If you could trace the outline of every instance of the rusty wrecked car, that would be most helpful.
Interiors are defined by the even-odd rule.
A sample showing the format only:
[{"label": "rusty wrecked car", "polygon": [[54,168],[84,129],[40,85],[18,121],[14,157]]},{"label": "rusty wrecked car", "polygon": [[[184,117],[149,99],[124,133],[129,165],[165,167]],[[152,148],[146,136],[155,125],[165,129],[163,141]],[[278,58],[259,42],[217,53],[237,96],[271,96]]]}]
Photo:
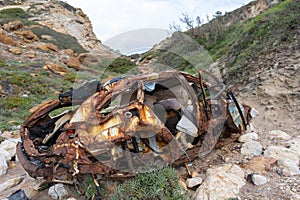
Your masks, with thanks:
[{"label": "rusty wrecked car", "polygon": [[[135,76],[117,76],[105,82],[94,80],[90,81],[75,89],[59,94],[59,98],[39,105],[23,123],[20,130],[21,141],[17,146],[17,155],[23,167],[31,177],[43,177],[55,182],[72,182],[74,176],[87,174],[100,175],[107,179],[121,179],[131,177],[140,172],[148,166],[163,166],[167,165],[176,166],[189,162],[198,157],[203,156],[212,150],[221,134],[236,133],[241,133],[245,130],[251,119],[252,108],[244,104],[238,103],[232,92],[226,92],[225,86],[221,83],[213,85],[203,80],[201,72],[196,76],[173,70]],[[60,114],[54,116],[52,115],[62,110]]]}]

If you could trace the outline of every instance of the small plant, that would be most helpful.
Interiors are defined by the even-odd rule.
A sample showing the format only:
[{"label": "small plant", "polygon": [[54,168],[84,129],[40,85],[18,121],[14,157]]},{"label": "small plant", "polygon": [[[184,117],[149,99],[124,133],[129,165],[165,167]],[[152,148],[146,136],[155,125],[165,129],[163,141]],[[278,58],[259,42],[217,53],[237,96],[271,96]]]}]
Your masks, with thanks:
[{"label": "small plant", "polygon": [[110,195],[110,200],[121,200],[119,199],[126,200],[133,199],[137,200],[141,199],[146,200],[158,199],[171,200],[183,200],[187,199],[187,195],[183,188],[179,185],[178,180],[175,169],[168,167],[158,170],[148,170],[144,173],[139,174],[133,179],[129,180],[121,185],[118,186],[113,194]]},{"label": "small plant", "polygon": [[112,63],[105,69],[109,72],[113,72],[119,74],[125,74],[130,71],[136,67],[136,64],[131,61],[130,60],[130,59],[123,57],[119,57],[112,61]]}]

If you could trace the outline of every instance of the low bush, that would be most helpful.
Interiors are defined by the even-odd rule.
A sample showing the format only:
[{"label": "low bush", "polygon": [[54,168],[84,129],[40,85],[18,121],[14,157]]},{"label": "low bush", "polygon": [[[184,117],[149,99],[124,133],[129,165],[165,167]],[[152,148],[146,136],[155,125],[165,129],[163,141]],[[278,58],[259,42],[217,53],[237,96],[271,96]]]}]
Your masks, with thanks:
[{"label": "low bush", "polygon": [[171,200],[184,200],[188,198],[186,191],[179,185],[178,180],[175,169],[168,167],[158,170],[149,170],[144,173],[139,174],[133,179],[129,180],[116,188],[115,193],[110,195],[110,200],[117,200],[121,199],[126,200],[137,200],[141,199],[146,200],[158,199]]}]

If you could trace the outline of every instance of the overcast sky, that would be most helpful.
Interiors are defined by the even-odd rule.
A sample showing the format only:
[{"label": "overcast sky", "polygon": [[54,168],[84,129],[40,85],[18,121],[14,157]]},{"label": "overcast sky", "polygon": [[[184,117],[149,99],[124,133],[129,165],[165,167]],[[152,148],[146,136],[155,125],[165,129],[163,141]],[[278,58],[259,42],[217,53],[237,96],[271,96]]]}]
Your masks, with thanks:
[{"label": "overcast sky", "polygon": [[[155,31],[154,38],[150,39],[148,35],[149,40],[153,40],[150,43],[160,40],[167,36],[166,31],[169,30],[169,25],[173,22],[179,23],[179,18],[182,13],[187,13],[192,17],[200,16],[202,19],[206,19],[206,15],[212,16],[216,11],[229,12],[250,2],[252,0],[65,0],[72,6],[81,8],[88,16],[92,23],[94,31],[99,39],[105,44],[111,46],[121,41],[120,37],[128,38],[130,33],[134,39],[139,34],[144,33],[142,30],[152,29],[154,33]],[[144,43],[141,47],[146,47]],[[142,31],[135,32],[135,30],[140,30]],[[118,50],[123,49],[120,46]],[[161,33],[160,37],[156,36]],[[161,30],[166,30],[165,33]]]}]

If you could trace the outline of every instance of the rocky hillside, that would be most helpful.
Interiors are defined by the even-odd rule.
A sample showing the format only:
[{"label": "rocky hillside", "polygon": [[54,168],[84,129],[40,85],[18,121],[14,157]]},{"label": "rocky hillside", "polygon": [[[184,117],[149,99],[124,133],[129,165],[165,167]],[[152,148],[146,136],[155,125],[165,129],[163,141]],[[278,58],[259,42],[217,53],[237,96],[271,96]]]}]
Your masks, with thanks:
[{"label": "rocky hillside", "polygon": [[[200,67],[224,81],[231,90],[245,102],[258,110],[259,114],[255,119],[253,128],[243,135],[234,134],[229,138],[221,138],[212,152],[206,156],[195,160],[184,167],[162,171],[142,174],[136,179],[124,183],[117,181],[100,181],[103,199],[118,199],[122,196],[130,197],[144,196],[140,199],[157,199],[149,195],[163,190],[177,195],[177,199],[300,199],[300,172],[299,168],[300,148],[299,106],[300,30],[300,0],[273,1],[269,0],[258,0],[220,17],[216,18],[196,31],[183,34],[176,33],[171,37],[154,47],[150,52],[131,57],[136,60],[140,70],[147,72],[173,67],[180,70],[196,73],[195,68]],[[44,0],[0,0],[0,166],[0,199],[5,199],[17,191],[16,195],[25,195],[30,199],[94,199],[97,192],[93,180],[89,177],[82,181],[78,180],[76,187],[61,183],[53,185],[42,179],[34,179],[28,176],[16,158],[16,143],[20,140],[18,127],[29,114],[32,107],[45,100],[57,98],[58,93],[86,80],[99,79],[111,74],[125,73],[137,67],[129,58],[120,57],[102,44],[95,36],[87,16],[80,10],[60,1]],[[178,190],[178,183],[183,187]],[[160,66],[156,69],[152,66]]]},{"label": "rocky hillside", "polygon": [[56,98],[57,94],[63,90],[67,90],[77,82],[81,82],[84,80],[89,80],[95,77],[99,78],[102,74],[96,73],[113,61],[118,55],[99,41],[92,30],[92,26],[87,16],[83,13],[81,9],[75,8],[64,2],[58,1],[16,1],[1,1],[0,16],[0,95],[1,99],[0,124],[0,130],[4,130],[11,129],[20,124],[29,113],[30,108],[49,98]]},{"label": "rocky hillside", "polygon": [[[299,76],[300,78],[299,69],[300,14],[300,0],[275,1],[259,0],[251,3],[227,14],[216,18],[209,23],[202,26],[197,30],[191,30],[186,32],[188,39],[186,39],[188,45],[180,43],[184,37],[176,33],[171,37],[156,46],[142,57],[141,63],[146,62],[158,63],[170,66],[184,71],[193,72],[194,66],[199,66],[215,75],[219,76],[227,85],[229,89],[233,90],[241,99],[257,108],[261,114],[257,117],[256,123],[263,129],[270,129],[274,127],[288,129],[300,129],[297,125],[299,118]],[[190,59],[193,54],[197,59]],[[186,51],[189,53],[181,53]]]}]

